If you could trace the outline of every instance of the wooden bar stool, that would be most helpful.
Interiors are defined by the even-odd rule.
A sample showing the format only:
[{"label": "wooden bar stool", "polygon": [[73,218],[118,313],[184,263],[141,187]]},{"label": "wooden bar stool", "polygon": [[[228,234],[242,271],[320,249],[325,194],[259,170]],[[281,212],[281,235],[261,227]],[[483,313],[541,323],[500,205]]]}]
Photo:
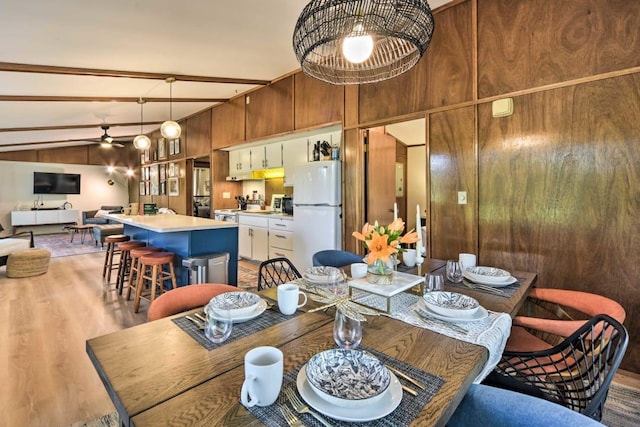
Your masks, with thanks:
[{"label": "wooden bar stool", "polygon": [[117,243],[126,242],[130,240],[129,236],[122,234],[114,234],[105,238],[105,242],[107,245],[104,264],[103,269],[102,277],[106,279],[106,283],[110,283],[111,271],[118,268],[119,264],[114,265],[113,260],[114,256],[120,254],[119,250],[116,246]]},{"label": "wooden bar stool", "polygon": [[122,295],[123,290],[125,281],[128,276],[130,267],[130,259],[131,261],[130,252],[131,250],[136,248],[145,247],[146,243],[139,241],[131,241],[118,243],[117,246],[120,253],[120,260],[118,268],[118,273],[116,285],[119,294]]},{"label": "wooden bar stool", "polygon": [[137,289],[138,276],[140,275],[140,257],[143,255],[162,251],[162,249],[160,248],[149,246],[144,247],[136,248],[130,250],[130,267],[129,274],[127,280],[127,292],[126,299],[130,300],[131,295],[132,291]]},{"label": "wooden bar stool", "polygon": [[[139,270],[136,287],[136,294],[134,302],[134,312],[138,312],[141,298],[153,302],[156,296],[156,287],[159,287],[159,295],[164,292],[164,281],[171,280],[173,290],[177,287],[175,272],[173,262],[175,255],[170,252],[156,252],[142,255],[139,260]],[[150,281],[150,296],[148,297],[142,294],[142,291],[145,286],[145,280]],[[163,266],[167,266],[168,271],[164,270]]]}]

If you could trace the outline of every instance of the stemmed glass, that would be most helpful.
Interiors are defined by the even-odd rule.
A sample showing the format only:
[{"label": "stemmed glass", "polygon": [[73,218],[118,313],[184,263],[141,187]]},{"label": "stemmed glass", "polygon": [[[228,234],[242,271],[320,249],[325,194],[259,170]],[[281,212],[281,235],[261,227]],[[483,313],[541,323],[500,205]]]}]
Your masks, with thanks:
[{"label": "stemmed glass", "polygon": [[463,279],[463,274],[461,266],[458,260],[448,260],[446,267],[446,274],[447,280],[453,283],[460,283]]},{"label": "stemmed glass", "polygon": [[216,310],[215,315],[211,310],[207,312],[207,321],[205,324],[204,332],[206,337],[211,341],[215,343],[221,343],[227,340],[231,334],[233,326],[233,322],[229,310]]},{"label": "stemmed glass", "polygon": [[339,309],[337,309],[336,312],[333,331],[334,340],[340,348],[351,349],[357,348],[361,342],[362,338],[362,329],[361,322],[348,316]]}]

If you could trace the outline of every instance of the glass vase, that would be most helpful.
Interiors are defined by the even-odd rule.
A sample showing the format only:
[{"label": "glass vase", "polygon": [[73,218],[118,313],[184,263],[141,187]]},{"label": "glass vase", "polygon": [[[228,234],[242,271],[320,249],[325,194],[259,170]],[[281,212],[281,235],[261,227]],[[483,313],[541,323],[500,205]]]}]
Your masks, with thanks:
[{"label": "glass vase", "polygon": [[385,263],[378,259],[371,263],[367,267],[367,281],[372,284],[383,285],[387,285],[392,283],[393,281],[394,268],[396,263],[396,257],[393,255],[389,257],[389,262]]}]

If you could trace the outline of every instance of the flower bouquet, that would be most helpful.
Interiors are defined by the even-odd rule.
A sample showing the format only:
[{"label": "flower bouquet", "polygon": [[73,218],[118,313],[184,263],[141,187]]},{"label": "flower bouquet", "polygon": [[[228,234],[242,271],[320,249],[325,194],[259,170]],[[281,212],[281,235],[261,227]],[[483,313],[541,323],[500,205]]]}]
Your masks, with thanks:
[{"label": "flower bouquet", "polygon": [[370,283],[379,284],[390,284],[393,280],[393,273],[396,261],[397,253],[405,250],[399,245],[402,243],[408,244],[417,242],[419,238],[417,233],[413,230],[403,235],[405,224],[400,217],[386,227],[381,225],[376,221],[373,226],[366,222],[361,232],[352,232],[353,237],[363,242],[368,252],[365,259],[368,265],[367,278]]}]

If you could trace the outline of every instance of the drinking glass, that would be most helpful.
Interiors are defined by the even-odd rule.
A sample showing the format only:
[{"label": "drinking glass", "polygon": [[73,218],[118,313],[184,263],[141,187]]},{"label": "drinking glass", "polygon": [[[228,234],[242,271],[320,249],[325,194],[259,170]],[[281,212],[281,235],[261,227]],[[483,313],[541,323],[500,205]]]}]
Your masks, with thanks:
[{"label": "drinking glass", "polygon": [[353,319],[348,316],[339,309],[337,309],[336,312],[333,331],[334,340],[340,348],[350,349],[354,349],[358,347],[362,339],[362,328],[360,320]]},{"label": "drinking glass", "polygon": [[216,310],[215,316],[213,313],[207,313],[207,320],[204,331],[206,337],[211,341],[215,343],[221,343],[227,340],[232,332],[233,322],[229,310]]},{"label": "drinking glass", "polygon": [[424,291],[425,293],[435,291],[444,291],[444,280],[442,274],[425,274],[425,286]]},{"label": "drinking glass", "polygon": [[346,280],[346,275],[342,269],[336,268],[330,270],[328,276],[328,284],[329,282],[328,290],[333,294],[338,297],[346,296],[348,292],[348,286]]},{"label": "drinking glass", "polygon": [[446,267],[446,274],[447,280],[453,283],[460,283],[463,279],[463,275],[461,266],[458,260],[448,260]]}]

